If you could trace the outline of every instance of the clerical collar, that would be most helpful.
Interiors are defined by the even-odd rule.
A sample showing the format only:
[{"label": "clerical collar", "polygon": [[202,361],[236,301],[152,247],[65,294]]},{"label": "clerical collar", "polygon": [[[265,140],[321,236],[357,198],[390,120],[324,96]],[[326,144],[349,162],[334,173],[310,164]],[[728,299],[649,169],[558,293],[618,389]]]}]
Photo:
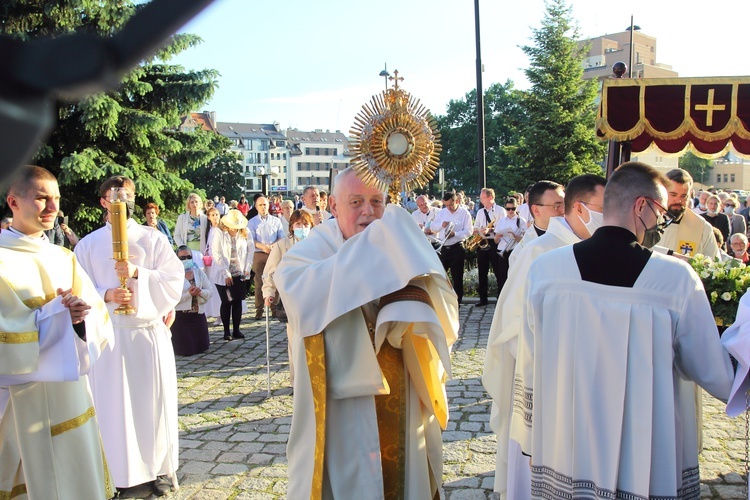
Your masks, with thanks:
[{"label": "clerical collar", "polygon": [[546,230],[540,228],[535,224],[533,224],[534,229],[538,236],[541,236],[545,234],[546,232]]},{"label": "clerical collar", "polygon": [[23,238],[33,242],[41,242],[50,241],[43,230],[40,237],[33,237],[21,232],[12,226],[9,226],[5,231],[7,231],[13,235],[18,238]]},{"label": "clerical collar", "polygon": [[602,226],[588,239],[573,245],[574,254],[582,280],[605,285],[632,288],[651,257],[652,251],[638,244],[636,236],[632,231],[621,227],[613,226]]}]

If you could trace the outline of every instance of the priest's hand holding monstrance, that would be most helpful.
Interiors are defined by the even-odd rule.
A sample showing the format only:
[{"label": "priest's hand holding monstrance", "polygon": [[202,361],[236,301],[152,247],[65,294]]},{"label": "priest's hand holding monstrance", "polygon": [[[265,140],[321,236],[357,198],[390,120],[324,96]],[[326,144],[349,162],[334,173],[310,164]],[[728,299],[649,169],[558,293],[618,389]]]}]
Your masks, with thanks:
[{"label": "priest's hand holding monstrance", "polygon": [[[117,261],[116,268],[120,282],[120,289],[127,290],[127,281],[128,277],[127,273],[123,273],[120,268],[127,268],[128,264],[129,250],[127,236],[127,222],[128,218],[127,209],[127,205],[128,193],[126,189],[114,187],[110,191],[110,205],[109,216],[112,229],[112,237],[113,259]],[[128,303],[122,303],[119,307],[114,310],[114,314],[135,314],[136,310]]]}]

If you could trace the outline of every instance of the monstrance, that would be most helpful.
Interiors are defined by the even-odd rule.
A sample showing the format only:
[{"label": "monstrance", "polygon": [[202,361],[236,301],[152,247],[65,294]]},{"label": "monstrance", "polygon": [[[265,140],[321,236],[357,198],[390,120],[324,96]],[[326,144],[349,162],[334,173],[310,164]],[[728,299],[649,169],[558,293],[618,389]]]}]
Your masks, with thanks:
[{"label": "monstrance", "polygon": [[396,70],[390,79],[394,82],[393,87],[380,94],[373,96],[370,102],[363,105],[350,132],[350,142],[352,150],[356,155],[351,165],[365,183],[388,191],[392,203],[399,203],[401,190],[405,192],[424,185],[432,179],[439,164],[439,154],[441,149],[437,124],[430,112],[420,101],[398,86],[403,79]]}]

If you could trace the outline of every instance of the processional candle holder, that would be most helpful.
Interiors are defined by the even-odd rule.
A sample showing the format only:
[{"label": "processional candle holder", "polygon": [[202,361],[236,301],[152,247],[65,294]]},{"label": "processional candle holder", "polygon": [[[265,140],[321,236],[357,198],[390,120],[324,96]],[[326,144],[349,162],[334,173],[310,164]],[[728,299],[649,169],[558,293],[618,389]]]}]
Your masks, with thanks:
[{"label": "processional candle holder", "polygon": [[[129,252],[127,236],[127,222],[128,218],[127,209],[128,191],[123,188],[112,188],[110,191],[110,211],[109,216],[112,229],[112,237],[113,259],[119,262],[127,261],[129,256]],[[136,309],[129,304],[123,304],[114,310],[114,314],[128,315],[135,314]],[[120,276],[120,289],[127,289],[127,276]]]}]

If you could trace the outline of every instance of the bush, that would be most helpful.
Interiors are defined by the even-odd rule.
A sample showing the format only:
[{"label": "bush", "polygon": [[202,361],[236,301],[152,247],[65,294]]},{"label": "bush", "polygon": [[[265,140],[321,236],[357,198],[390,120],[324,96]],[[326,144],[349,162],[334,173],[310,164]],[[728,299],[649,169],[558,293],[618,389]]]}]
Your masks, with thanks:
[{"label": "bush", "polygon": [[[464,290],[464,296],[478,297],[478,269],[475,267],[469,269],[465,269],[463,278]],[[497,296],[498,294],[497,280],[494,274],[491,271],[488,276],[488,296]]]}]

